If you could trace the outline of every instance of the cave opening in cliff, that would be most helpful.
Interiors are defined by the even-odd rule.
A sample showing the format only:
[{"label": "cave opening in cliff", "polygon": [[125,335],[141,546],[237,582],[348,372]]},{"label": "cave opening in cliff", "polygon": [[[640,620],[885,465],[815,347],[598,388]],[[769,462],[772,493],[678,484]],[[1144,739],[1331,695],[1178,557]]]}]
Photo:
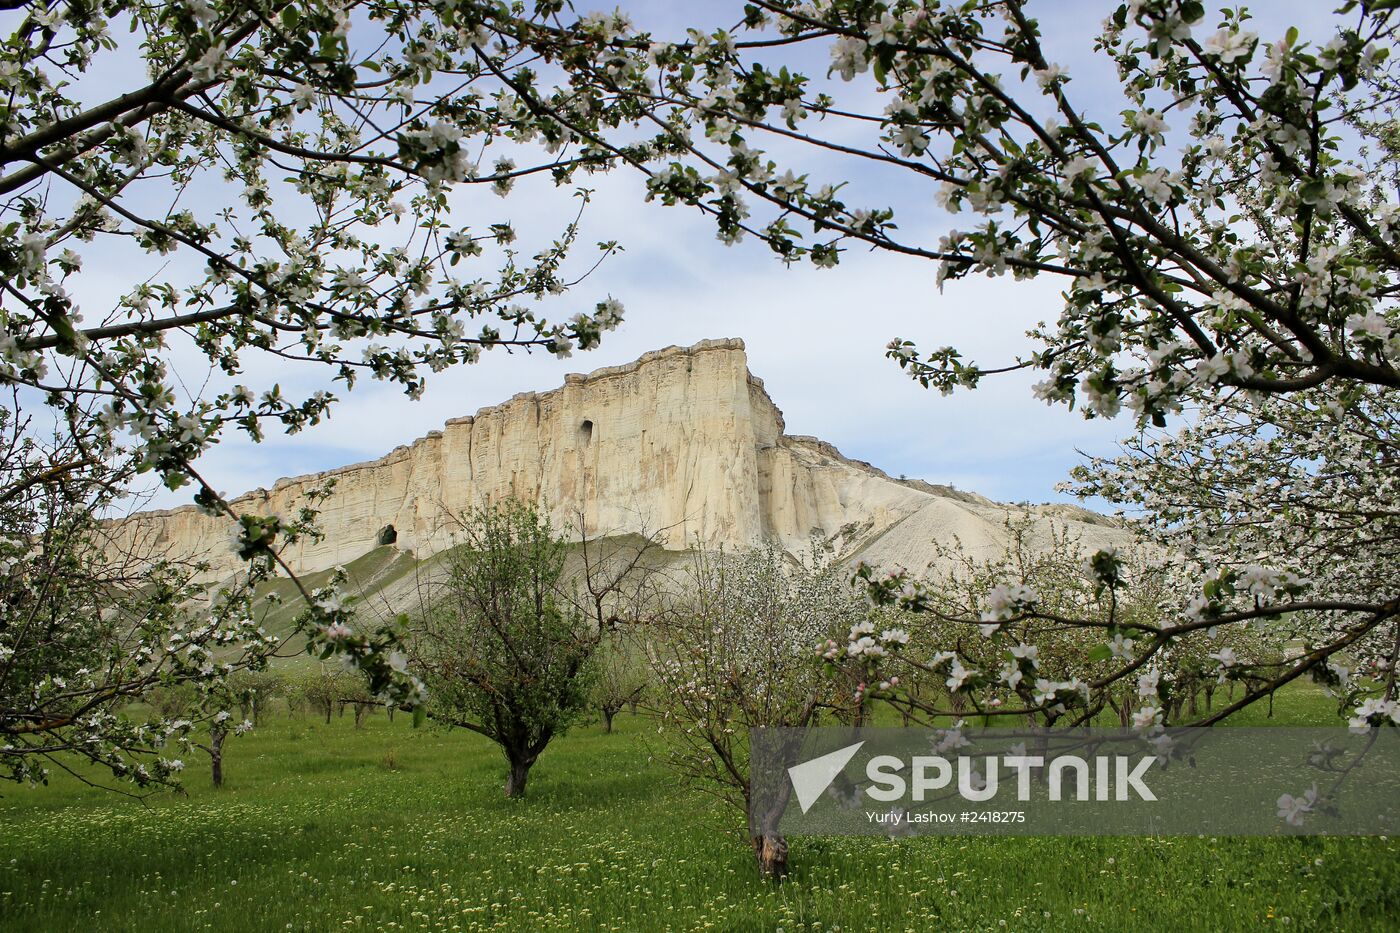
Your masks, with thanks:
[{"label": "cave opening in cliff", "polygon": [[594,425],[592,421],[586,419],[581,422],[579,429],[579,441],[581,446],[587,446],[591,441],[593,435]]},{"label": "cave opening in cliff", "polygon": [[380,546],[394,544],[397,540],[397,532],[393,524],[388,524],[379,532],[378,539],[378,543]]}]

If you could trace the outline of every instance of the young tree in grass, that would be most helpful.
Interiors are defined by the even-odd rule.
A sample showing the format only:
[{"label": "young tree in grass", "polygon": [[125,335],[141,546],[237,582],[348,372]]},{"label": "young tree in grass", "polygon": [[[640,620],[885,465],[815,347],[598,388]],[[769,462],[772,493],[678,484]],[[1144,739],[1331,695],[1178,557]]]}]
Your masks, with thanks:
[{"label": "young tree in grass", "polygon": [[261,725],[261,718],[276,697],[286,695],[287,685],[283,677],[276,671],[264,669],[259,671],[246,670],[230,678],[228,688],[240,710],[242,718],[250,721],[256,726]]},{"label": "young tree in grass", "polygon": [[644,653],[637,640],[640,635],[621,632],[610,632],[599,647],[594,695],[594,703],[602,716],[605,732],[611,733],[615,716],[625,707],[636,708],[651,681]]},{"label": "young tree in grass", "polygon": [[442,576],[420,586],[420,609],[412,624],[408,650],[413,668],[430,690],[429,715],[436,720],[481,734],[497,744],[508,762],[506,796],[523,797],[530,771],[551,741],[575,723],[588,706],[595,672],[592,660],[602,634],[600,620],[584,611],[565,574],[568,545],[539,509],[511,498],[461,514],[454,546],[442,556]]},{"label": "young tree in grass", "polygon": [[[853,684],[829,675],[813,662],[816,647],[868,621],[865,597],[852,587],[844,567],[796,567],[777,546],[735,554],[700,553],[678,583],[681,592],[669,609],[655,620],[648,648],[656,682],[654,703],[672,736],[665,760],[681,777],[749,814],[749,730],[761,727],[802,727],[814,724],[823,710],[854,707]],[[760,826],[749,838],[760,873],[774,878],[787,872],[787,841],[774,826]]]},{"label": "young tree in grass", "polygon": [[253,729],[254,723],[247,719],[235,724],[229,709],[221,709],[207,717],[208,743],[202,742],[192,738],[189,744],[194,748],[206,753],[210,761],[212,785],[216,788],[222,788],[224,781],[224,744],[229,737],[245,734]]},{"label": "young tree in grass", "polygon": [[[239,722],[234,719],[231,708],[241,702],[240,691],[230,688],[227,682],[212,685],[201,692],[194,683],[180,682],[147,691],[145,699],[163,719],[176,725],[177,743],[187,753],[199,751],[207,755],[210,763],[212,785],[216,788],[222,787],[224,780],[224,744],[229,737],[245,734],[254,728],[254,723],[246,718]],[[174,759],[172,772],[182,771],[185,764],[182,759]]]},{"label": "young tree in grass", "polygon": [[[297,697],[329,725],[338,709],[343,715],[344,707],[353,702],[358,706],[375,701],[367,691],[363,679],[351,671],[324,666],[308,672],[301,677],[293,688]],[[364,714],[357,711],[357,725]]]},{"label": "young tree in grass", "polygon": [[344,671],[336,678],[337,695],[335,700],[339,714],[343,717],[346,707],[350,708],[355,729],[362,729],[369,715],[383,703],[378,701],[363,677],[351,671]]}]

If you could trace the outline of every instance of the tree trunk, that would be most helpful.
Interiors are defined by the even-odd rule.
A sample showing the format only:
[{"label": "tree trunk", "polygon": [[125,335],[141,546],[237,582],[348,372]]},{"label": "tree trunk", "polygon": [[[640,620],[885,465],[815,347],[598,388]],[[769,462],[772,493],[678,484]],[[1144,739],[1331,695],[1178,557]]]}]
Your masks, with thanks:
[{"label": "tree trunk", "polygon": [[358,729],[362,728],[363,724],[369,709],[366,704],[356,703],[354,711],[354,727]]},{"label": "tree trunk", "polygon": [[507,781],[505,787],[505,796],[509,798],[524,798],[529,771],[534,761],[511,759]]},{"label": "tree trunk", "polygon": [[327,701],[324,707],[325,721],[327,725],[331,724],[332,718],[332,702]]},{"label": "tree trunk", "polygon": [[212,783],[215,788],[220,788],[223,784],[222,757],[222,748],[225,736],[224,730],[217,728],[211,732],[211,743],[208,750],[211,758],[211,773]]},{"label": "tree trunk", "polygon": [[751,838],[759,872],[764,878],[778,880],[785,876],[788,870],[788,845],[784,836],[774,831],[769,831]]},{"label": "tree trunk", "polygon": [[603,708],[602,713],[604,724],[604,728],[605,734],[611,734],[613,729],[613,719],[617,711],[609,708]]}]

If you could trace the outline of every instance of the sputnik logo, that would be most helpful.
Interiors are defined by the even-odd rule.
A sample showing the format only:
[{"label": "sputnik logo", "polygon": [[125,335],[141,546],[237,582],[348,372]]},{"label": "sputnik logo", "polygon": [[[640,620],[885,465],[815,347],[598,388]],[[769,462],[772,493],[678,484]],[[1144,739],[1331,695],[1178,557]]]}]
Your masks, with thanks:
[{"label": "sputnik logo", "polygon": [[802,813],[806,813],[822,795],[865,743],[862,741],[789,768],[788,773]]}]

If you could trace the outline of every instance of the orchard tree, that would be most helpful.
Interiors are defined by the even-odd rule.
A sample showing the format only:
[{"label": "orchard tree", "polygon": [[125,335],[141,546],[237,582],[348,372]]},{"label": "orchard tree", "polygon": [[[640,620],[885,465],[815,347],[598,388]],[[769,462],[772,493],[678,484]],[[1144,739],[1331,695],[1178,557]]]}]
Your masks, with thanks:
[{"label": "orchard tree", "polygon": [[[1326,386],[1281,397],[1229,396],[1206,408],[1194,423],[1176,432],[1146,434],[1128,443],[1120,457],[1096,458],[1074,470],[1067,490],[1112,501],[1141,517],[1138,526],[1199,578],[1213,572],[1257,576],[1259,554],[1286,555],[1306,572],[1313,606],[1284,616],[1269,625],[1276,638],[1303,646],[1299,653],[1252,664],[1234,646],[1222,645],[1204,659],[1222,677],[1256,682],[1245,698],[1306,674],[1323,683],[1357,725],[1400,719],[1395,689],[1400,626],[1393,615],[1380,618],[1337,611],[1339,607],[1365,608],[1381,594],[1394,593],[1400,557],[1400,400],[1394,392],[1374,388]],[[1205,612],[1209,605],[1199,598],[1182,610],[1188,614]]]},{"label": "orchard tree", "polygon": [[338,704],[343,706],[342,699],[360,688],[349,671],[328,669],[324,668],[307,672],[295,686],[295,695],[299,701],[324,718],[325,723],[329,726]]},{"label": "orchard tree", "polygon": [[[177,782],[182,760],[174,755],[207,718],[188,712],[239,672],[262,665],[285,645],[259,624],[251,597],[256,571],[214,589],[196,582],[200,567],[166,560],[158,549],[114,550],[98,515],[124,492],[121,470],[86,459],[86,452],[66,434],[53,443],[40,443],[31,427],[15,419],[14,408],[0,408],[0,667],[0,778],[29,783],[46,782],[53,766],[94,784],[102,779],[86,763],[137,789]],[[157,703],[151,715],[133,711],[130,704],[156,692],[169,702]]]},{"label": "orchard tree", "polygon": [[596,665],[596,677],[594,685],[593,702],[602,717],[605,733],[612,733],[614,717],[626,706],[634,710],[651,683],[643,649],[639,646],[636,635],[618,631],[608,633],[599,648]]},{"label": "orchard tree", "polygon": [[[149,698],[167,718],[191,725],[198,722],[202,728],[191,728],[181,734],[180,745],[187,754],[197,751],[204,753],[209,759],[211,783],[216,789],[224,785],[224,748],[228,738],[246,734],[254,728],[254,722],[246,718],[236,723],[230,709],[233,705],[247,701],[246,693],[225,681],[201,692],[184,683],[172,688],[153,691]],[[184,760],[176,759],[171,763],[183,771]]]},{"label": "orchard tree", "polygon": [[255,671],[243,671],[229,679],[228,688],[234,703],[239,707],[242,718],[251,721],[255,727],[261,724],[261,717],[269,708],[274,698],[285,695],[287,690],[287,684],[281,675],[276,671],[266,669]]},{"label": "orchard tree", "polygon": [[[385,679],[374,689],[378,699],[417,695],[422,687],[393,668],[396,632],[370,637],[353,635],[339,573],[309,595],[316,604],[295,617],[291,633],[274,635],[262,618],[274,605],[254,595],[273,570],[267,555],[253,557],[244,571],[221,583],[208,583],[206,566],[171,559],[157,543],[118,534],[99,517],[125,495],[132,465],[117,458],[93,463],[73,437],[86,423],[77,418],[53,443],[40,444],[32,427],[13,420],[13,408],[0,408],[0,635],[0,778],[31,783],[46,782],[54,766],[94,785],[102,779],[90,764],[137,790],[178,783],[184,760],[176,753],[192,751],[197,732],[210,731],[210,757],[220,758],[229,704],[247,703],[252,711],[278,680],[266,670],[269,662],[304,650],[302,633],[326,625],[325,654],[338,653],[349,662],[384,655],[383,669],[399,675],[398,683]],[[312,530],[290,520],[281,529],[291,542]],[[367,677],[356,671],[353,682],[364,686]]]},{"label": "orchard tree", "polygon": [[[538,347],[560,354],[591,346],[620,319],[612,300],[556,325],[523,305],[562,292],[569,284],[563,264],[578,228],[568,223],[554,245],[523,257],[508,219],[493,224],[465,188],[508,194],[518,178],[543,172],[560,185],[606,161],[555,132],[529,150],[537,159],[519,168],[505,153],[518,151],[499,115],[483,106],[493,89],[478,58],[492,41],[476,5],[321,3],[19,4],[0,70],[6,94],[0,120],[0,195],[8,221],[0,231],[4,378],[44,393],[58,407],[90,395],[108,403],[97,419],[107,434],[130,434],[145,467],[174,488],[195,479],[187,467],[230,426],[258,439],[269,421],[291,432],[321,420],[335,400],[328,391],[293,399],[278,386],[233,384],[242,369],[256,360],[319,363],[348,388],[361,376],[391,381],[416,398],[428,371],[473,361],[491,346]],[[96,306],[82,272],[88,254],[131,262],[129,288]],[[222,374],[221,391],[196,399],[182,389],[167,359],[176,349]],[[109,60],[138,55],[141,67],[119,67]],[[460,223],[463,203],[471,206],[472,226]],[[90,75],[116,73],[126,86]],[[492,54],[507,58],[520,50],[500,47]],[[164,281],[144,272],[169,269]]]},{"label": "orchard tree", "polygon": [[523,797],[530,771],[550,742],[576,724],[589,706],[597,673],[595,655],[604,637],[625,620],[619,599],[635,581],[653,544],[650,538],[611,543],[585,539],[577,545],[581,567],[571,574],[567,566],[571,546],[540,508],[512,498],[471,509],[459,517],[452,547],[441,556],[441,567],[419,584],[420,605],[407,643],[411,668],[428,686],[431,698],[425,709],[433,720],[481,734],[499,746],[508,763],[506,796]]},{"label": "orchard tree", "polygon": [[[1048,532],[1029,515],[1006,515],[1006,544],[1001,554],[971,554],[956,541],[935,544],[936,566],[905,594],[918,596],[913,606],[934,619],[921,627],[917,616],[906,617],[905,626],[917,627],[919,639],[881,639],[872,634],[826,645],[825,656],[861,664],[881,678],[867,682],[869,694],[899,709],[907,722],[914,720],[1015,717],[1039,726],[1098,724],[1111,711],[1121,726],[1130,726],[1144,707],[1153,723],[1196,716],[1202,691],[1209,701],[1218,683],[1241,680],[1272,666],[1288,638],[1282,631],[1236,627],[1174,640],[1151,655],[1146,673],[1153,690],[1144,693],[1132,679],[1112,676],[1139,653],[1140,625],[1154,627],[1189,610],[1191,575],[1159,540],[1144,540],[1113,554],[1121,584],[1104,586],[1097,565],[1106,559],[1065,529],[1052,524]],[[1034,611],[1007,616],[1007,604],[1034,605]]]},{"label": "orchard tree", "polygon": [[[656,682],[654,705],[673,735],[664,760],[681,778],[739,808],[748,819],[750,805],[749,730],[765,727],[799,728],[817,724],[822,713],[853,711],[860,697],[853,685],[812,663],[812,646],[856,632],[876,631],[866,599],[850,585],[849,572],[838,566],[797,565],[775,544],[768,548],[732,554],[698,551],[667,610],[652,623],[648,651]],[[749,834],[758,869],[767,877],[781,877],[788,870],[787,841],[774,822],[760,821]],[[877,638],[908,638],[906,633],[879,628]]]},{"label": "orchard tree", "polygon": [[[679,42],[637,31],[624,13],[592,14],[570,24],[493,17],[491,27],[526,40],[571,72],[567,110],[523,74],[498,70],[525,102],[528,123],[570,123],[572,113],[628,101],[637,126],[654,131],[647,144],[612,150],[646,174],[651,197],[709,212],[726,243],[753,235],[787,261],[835,265],[847,247],[877,248],[936,260],[943,279],[972,275],[1055,276],[1066,285],[1060,318],[1036,331],[1038,352],[1011,365],[1045,372],[1038,395],[1108,417],[1127,407],[1144,423],[1160,421],[1190,399],[1229,387],[1284,394],[1333,381],[1400,388],[1393,277],[1399,260],[1393,137],[1398,85],[1389,55],[1396,29],[1391,3],[1345,3],[1328,35],[1259,37],[1243,9],[1208,17],[1197,0],[1137,0],[1110,12],[1094,48],[1116,64],[1122,99],[1105,101],[1101,86],[1079,90],[1066,69],[1048,59],[1035,13],[1056,8],[1024,0],[894,0],[757,0],[735,7],[732,29],[691,29]],[[857,172],[914,196],[921,188],[949,214],[975,218],[931,244],[907,239],[888,203],[853,203],[842,190]],[[954,347],[924,353],[897,339],[890,352],[923,383],[944,390],[975,385],[990,369],[965,361]],[[796,68],[819,52],[830,66],[814,79]],[[802,159],[839,167],[793,172]]]},{"label": "orchard tree", "polygon": [[215,788],[222,788],[224,781],[224,744],[229,737],[243,735],[255,728],[253,722],[246,719],[236,724],[232,724],[232,713],[226,709],[221,709],[207,717],[208,744],[192,739],[189,743],[192,748],[202,751],[210,758],[211,782]]}]

